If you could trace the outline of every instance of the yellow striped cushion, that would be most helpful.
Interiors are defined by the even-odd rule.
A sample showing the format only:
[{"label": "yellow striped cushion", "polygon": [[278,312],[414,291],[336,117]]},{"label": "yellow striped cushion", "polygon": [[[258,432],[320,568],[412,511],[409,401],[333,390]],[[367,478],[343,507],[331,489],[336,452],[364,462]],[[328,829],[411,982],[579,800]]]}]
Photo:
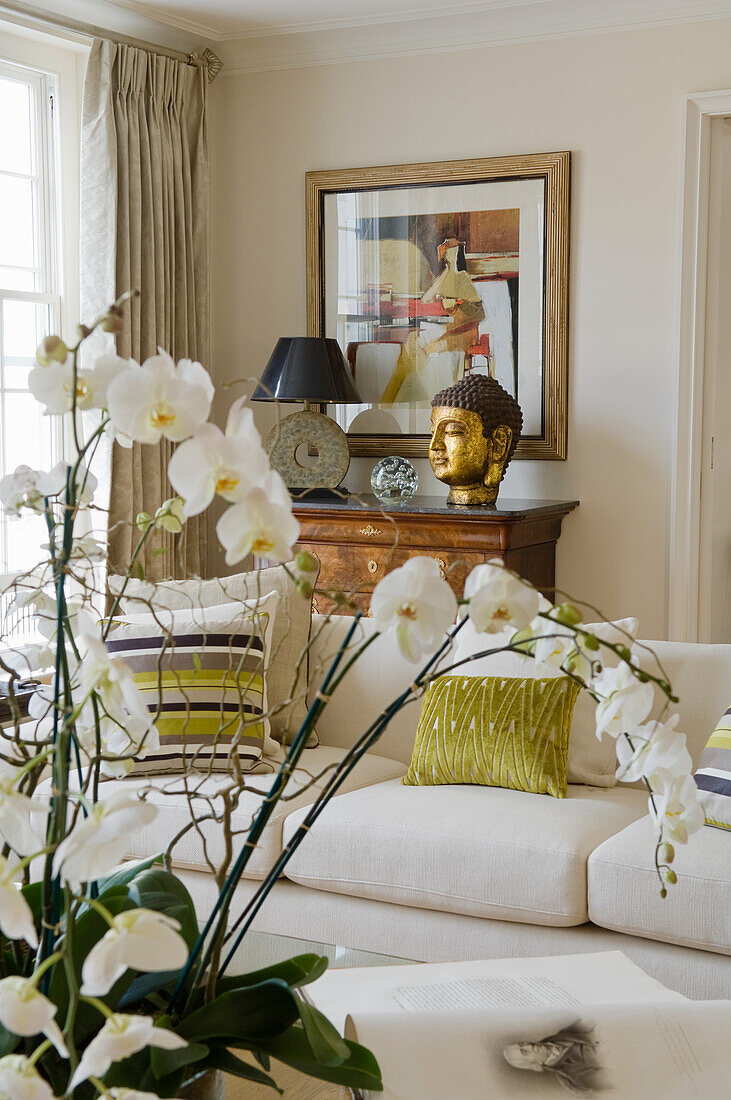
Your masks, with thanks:
[{"label": "yellow striped cushion", "polygon": [[567,677],[550,678],[456,677],[444,676],[433,682],[424,697],[411,763],[403,783],[409,785],[472,784],[503,787],[562,798],[566,796],[568,747],[572,713],[580,688]]},{"label": "yellow striped cushion", "polygon": [[203,771],[228,771],[234,754],[243,771],[257,766],[265,750],[277,749],[271,738],[267,707],[266,674],[271,652],[271,634],[279,595],[275,591],[259,599],[215,607],[128,616],[116,626],[107,643],[108,651],[125,659],[146,702],[159,735],[160,746],[135,760],[134,775],[176,773],[192,768]]},{"label": "yellow striped cushion", "polygon": [[705,812],[705,823],[710,826],[731,830],[731,708],[729,708],[710,737],[702,753],[695,779],[700,792],[700,800]]}]

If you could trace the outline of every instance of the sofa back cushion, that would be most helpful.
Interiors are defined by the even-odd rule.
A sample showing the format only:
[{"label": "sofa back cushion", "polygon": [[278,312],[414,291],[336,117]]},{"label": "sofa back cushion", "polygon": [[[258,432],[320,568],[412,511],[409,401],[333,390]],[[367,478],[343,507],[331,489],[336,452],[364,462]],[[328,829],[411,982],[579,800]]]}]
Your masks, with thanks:
[{"label": "sofa back cushion", "polygon": [[[689,751],[696,765],[707,739],[728,704],[727,696],[731,675],[731,646],[655,641],[638,643],[637,651],[643,659],[640,644],[649,646],[657,655],[681,701],[675,709],[680,717],[679,729],[687,735]],[[419,667],[407,662],[390,636],[385,637],[372,644],[347,674],[318,721],[318,730],[323,743],[347,747],[397,694],[410,686]],[[576,703],[569,752],[569,782],[582,782],[602,786],[614,785],[615,741],[608,737],[599,743],[594,733],[594,703],[583,691]],[[323,616],[314,615],[310,659],[310,701],[318,689],[332,659],[353,621],[349,616],[334,616],[328,623]],[[396,715],[380,740],[376,753],[408,764],[411,759],[421,703],[411,703]],[[498,654],[486,661],[485,668],[492,676],[524,676],[536,666],[513,654]],[[358,625],[352,645],[362,644],[375,630],[373,619],[363,618]],[[480,636],[480,647],[500,646],[499,636]],[[596,762],[595,779],[577,779],[576,775],[590,776]],[[575,736],[578,721],[584,729],[580,737]],[[454,674],[479,665],[461,667]],[[450,655],[443,668],[455,659]],[[547,675],[544,668],[535,674]]]}]

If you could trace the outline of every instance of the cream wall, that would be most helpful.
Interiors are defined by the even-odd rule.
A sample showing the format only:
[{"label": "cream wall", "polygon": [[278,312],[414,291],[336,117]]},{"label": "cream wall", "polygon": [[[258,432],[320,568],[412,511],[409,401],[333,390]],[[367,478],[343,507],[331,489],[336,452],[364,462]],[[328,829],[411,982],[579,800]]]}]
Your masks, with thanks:
[{"label": "cream wall", "polygon": [[[608,615],[637,614],[643,637],[667,637],[669,530],[676,410],[677,271],[684,95],[731,86],[731,20],[553,40],[531,44],[253,74],[221,76],[212,88],[211,117],[212,189],[212,370],[218,383],[259,374],[278,336],[305,333],[304,174],[307,170],[569,149],[573,151],[570,305],[569,458],[564,462],[513,462],[501,491],[505,497],[578,498],[582,506],[565,521],[557,557],[557,584],[598,605]],[[355,460],[347,480],[352,488],[366,488],[370,461]],[[443,494],[424,461],[419,470],[422,492]]]}]

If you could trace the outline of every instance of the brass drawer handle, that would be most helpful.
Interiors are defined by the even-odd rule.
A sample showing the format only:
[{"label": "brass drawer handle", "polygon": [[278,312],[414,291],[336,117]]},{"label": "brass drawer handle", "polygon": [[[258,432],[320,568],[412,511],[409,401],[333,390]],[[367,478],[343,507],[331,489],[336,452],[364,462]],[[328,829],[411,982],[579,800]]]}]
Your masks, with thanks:
[{"label": "brass drawer handle", "polygon": [[445,560],[441,557],[437,557],[434,559],[438,565],[441,579],[446,579],[446,564]]},{"label": "brass drawer handle", "polygon": [[375,537],[381,535],[382,533],[381,529],[378,528],[369,523],[361,528],[360,529],[360,533],[367,537]]},{"label": "brass drawer handle", "polygon": [[367,567],[369,572],[373,573],[377,572],[378,568],[378,564],[375,560],[371,559],[367,562]]}]

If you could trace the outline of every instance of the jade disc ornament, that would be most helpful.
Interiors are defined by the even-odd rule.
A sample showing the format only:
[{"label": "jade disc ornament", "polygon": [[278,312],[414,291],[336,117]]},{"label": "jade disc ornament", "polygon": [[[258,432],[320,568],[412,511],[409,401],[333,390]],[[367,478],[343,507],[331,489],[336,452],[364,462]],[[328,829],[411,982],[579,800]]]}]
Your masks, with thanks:
[{"label": "jade disc ornament", "polygon": [[[333,489],[340,485],[348,470],[350,458],[347,436],[335,421],[323,414],[312,410],[302,410],[288,416],[272,429],[264,444],[273,468],[278,471],[289,489],[302,490],[321,488]],[[313,464],[304,465],[298,461],[297,451],[303,444],[318,452]]]}]

